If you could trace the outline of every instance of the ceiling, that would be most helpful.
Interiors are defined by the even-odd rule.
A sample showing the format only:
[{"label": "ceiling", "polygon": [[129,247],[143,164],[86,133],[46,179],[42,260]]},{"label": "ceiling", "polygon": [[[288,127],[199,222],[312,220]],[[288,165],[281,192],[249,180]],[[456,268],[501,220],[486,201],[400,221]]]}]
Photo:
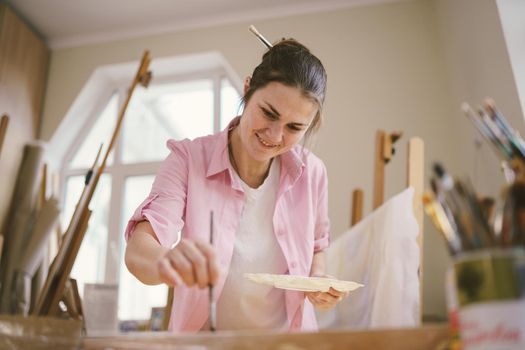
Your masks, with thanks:
[{"label": "ceiling", "polygon": [[91,0],[87,1],[69,0],[0,0],[9,3],[21,17],[25,19],[47,42],[51,48],[62,48],[117,40],[141,36],[230,23],[252,21],[259,19],[284,16],[391,2],[405,1],[407,0]]}]

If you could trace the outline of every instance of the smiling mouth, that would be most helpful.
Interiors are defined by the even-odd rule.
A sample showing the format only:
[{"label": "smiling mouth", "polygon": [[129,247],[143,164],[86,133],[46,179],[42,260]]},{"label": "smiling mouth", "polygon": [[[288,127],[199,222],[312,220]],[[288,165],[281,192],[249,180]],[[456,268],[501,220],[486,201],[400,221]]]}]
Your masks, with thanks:
[{"label": "smiling mouth", "polygon": [[280,146],[277,144],[270,143],[261,138],[256,132],[255,134],[258,139],[265,147],[274,148]]}]

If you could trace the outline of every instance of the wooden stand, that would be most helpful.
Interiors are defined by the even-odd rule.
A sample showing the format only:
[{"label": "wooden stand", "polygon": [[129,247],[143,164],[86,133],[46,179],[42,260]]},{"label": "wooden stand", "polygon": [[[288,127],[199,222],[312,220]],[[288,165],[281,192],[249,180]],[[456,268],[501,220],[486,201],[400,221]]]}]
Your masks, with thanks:
[{"label": "wooden stand", "polygon": [[[2,148],[6,133],[9,121],[9,117],[7,115],[3,115],[0,120],[0,156],[1,154]],[[0,232],[0,264],[1,262],[2,254],[4,238],[3,233]]]},{"label": "wooden stand", "polygon": [[362,189],[355,189],[352,194],[352,199],[350,227],[354,226],[356,224],[362,219],[363,215],[363,208],[364,204],[363,199],[364,194]]},{"label": "wooden stand", "polygon": [[424,254],[423,247],[423,224],[424,226],[423,202],[422,198],[424,190],[424,144],[421,138],[414,137],[409,140],[408,146],[407,169],[407,187],[414,187],[413,208],[414,214],[420,230],[417,238],[417,242],[419,246],[420,256],[420,263],[418,272],[420,283],[420,319],[422,319],[423,291],[423,258]]},{"label": "wooden stand", "polygon": [[376,135],[374,169],[373,205],[374,210],[383,204],[384,200],[384,190],[385,166],[391,159],[395,152],[393,145],[402,135],[402,132],[393,132],[388,134],[381,130],[377,130]]},{"label": "wooden stand", "polygon": [[[407,172],[406,186],[414,188],[413,206],[414,214],[420,230],[417,240],[420,251],[419,279],[422,281],[423,273],[423,204],[422,200],[424,185],[424,144],[421,138],[413,137],[408,141]],[[402,136],[402,132],[396,132],[388,133],[379,129],[376,133],[374,160],[373,208],[375,210],[384,203],[384,196],[385,167],[392,158],[395,153],[394,146],[395,142]],[[352,227],[361,220],[363,215],[363,189],[357,189],[353,191],[352,198],[351,215],[350,223]],[[420,283],[420,305],[422,305],[422,283]]]},{"label": "wooden stand", "polygon": [[50,267],[44,286],[32,314],[42,316],[59,314],[59,302],[64,298],[65,290],[65,286],[70,274],[83,238],[88,226],[88,222],[92,212],[88,207],[100,178],[105,169],[106,163],[110,153],[112,151],[120,130],[125,112],[135,88],[139,84],[147,86],[151,78],[151,74],[148,70],[150,62],[149,52],[147,50],[143,56],[138,70],[129,90],[125,102],[121,107],[114,132],[101,164],[99,166],[98,161],[102,147],[100,148],[94,163],[88,174],[83,192],[76,207],[69,225],[62,240],[58,253]]},{"label": "wooden stand", "polygon": [[1,152],[7,129],[9,122],[9,118],[7,115],[3,115],[0,120],[0,155],[1,153]]}]

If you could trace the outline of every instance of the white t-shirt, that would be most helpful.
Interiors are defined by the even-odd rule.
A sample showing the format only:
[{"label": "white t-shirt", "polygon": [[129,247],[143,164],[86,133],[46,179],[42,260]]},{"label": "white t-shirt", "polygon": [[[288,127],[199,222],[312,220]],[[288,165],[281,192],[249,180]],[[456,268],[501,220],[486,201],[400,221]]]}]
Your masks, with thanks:
[{"label": "white t-shirt", "polygon": [[230,269],[221,294],[217,302],[217,330],[264,329],[286,329],[287,321],[284,290],[257,284],[244,278],[244,273],[262,273],[285,274],[288,270],[286,261],[273,231],[273,217],[280,176],[280,158],[272,162],[269,173],[263,184],[255,189],[251,188],[241,180],[241,184],[245,193],[245,203],[236,236]]}]

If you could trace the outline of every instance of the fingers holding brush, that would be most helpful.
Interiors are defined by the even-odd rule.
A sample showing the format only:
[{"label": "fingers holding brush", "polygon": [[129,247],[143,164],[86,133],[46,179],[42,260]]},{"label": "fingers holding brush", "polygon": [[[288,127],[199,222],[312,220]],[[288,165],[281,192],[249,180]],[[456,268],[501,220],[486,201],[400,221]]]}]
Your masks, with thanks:
[{"label": "fingers holding brush", "polygon": [[163,258],[159,261],[158,266],[159,274],[164,282],[171,285],[179,285],[183,284],[189,287],[196,285],[200,288],[205,288],[210,284],[215,284],[219,276],[219,267],[214,249],[209,243],[200,241],[195,241],[188,239],[182,239],[177,246],[167,252]]}]

